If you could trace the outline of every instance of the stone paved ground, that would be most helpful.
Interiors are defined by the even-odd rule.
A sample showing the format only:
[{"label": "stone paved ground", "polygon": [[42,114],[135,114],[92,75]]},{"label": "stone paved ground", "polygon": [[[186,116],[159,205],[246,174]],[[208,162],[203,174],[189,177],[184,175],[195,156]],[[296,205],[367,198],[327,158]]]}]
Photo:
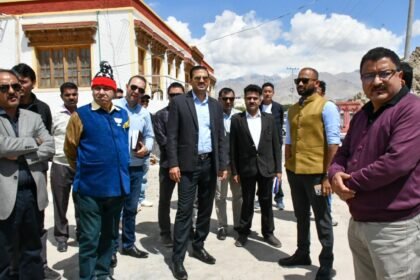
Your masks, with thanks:
[{"label": "stone paved ground", "polygon": [[[283,245],[281,249],[273,248],[264,242],[260,233],[260,213],[254,214],[253,232],[245,248],[235,248],[233,229],[229,229],[230,236],[224,241],[220,241],[216,238],[217,222],[215,211],[213,211],[211,223],[211,231],[204,246],[217,260],[216,265],[207,265],[187,255],[184,264],[189,275],[189,279],[241,280],[252,279],[285,279],[289,280],[314,279],[319,264],[318,257],[320,250],[320,245],[317,239],[314,222],[311,223],[312,249],[311,256],[313,265],[304,267],[286,268],[280,267],[277,263],[278,259],[294,253],[296,246],[296,224],[287,180],[283,180],[286,210],[282,211],[274,209],[275,223],[275,234],[281,241]],[[154,202],[154,207],[142,208],[137,217],[137,246],[149,252],[149,259],[135,259],[130,257],[118,255],[118,265],[115,271],[114,277],[119,280],[132,279],[174,279],[171,272],[170,265],[171,250],[160,245],[157,218],[158,188],[158,166],[152,166],[149,175],[149,187],[147,193],[148,199]],[[48,245],[48,258],[50,266],[62,274],[64,279],[78,279],[78,249],[77,244],[74,240],[74,221],[72,204],[69,213],[71,228],[71,237],[69,241],[69,250],[65,253],[57,252],[53,235],[53,213],[52,200],[50,194],[50,205],[46,211],[46,226],[49,232]],[[351,254],[349,249],[346,235],[349,216],[347,206],[335,196],[333,200],[334,217],[340,223],[334,228],[335,240],[335,260],[334,267],[336,271],[335,279],[343,280],[354,279]],[[171,215],[172,222],[175,216],[177,196],[174,192]],[[228,201],[228,219],[231,224],[231,205]]]}]

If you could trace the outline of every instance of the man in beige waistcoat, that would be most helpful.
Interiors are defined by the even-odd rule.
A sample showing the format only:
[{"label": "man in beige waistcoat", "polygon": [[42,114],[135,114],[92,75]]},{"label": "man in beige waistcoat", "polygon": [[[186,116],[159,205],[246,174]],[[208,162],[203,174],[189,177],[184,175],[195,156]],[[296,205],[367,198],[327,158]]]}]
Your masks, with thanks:
[{"label": "man in beige waistcoat", "polygon": [[299,102],[290,107],[286,124],[285,157],[287,175],[291,190],[292,199],[297,225],[297,250],[292,256],[278,260],[280,266],[311,265],[310,252],[310,206],[314,213],[318,238],[322,246],[322,250],[319,256],[320,267],[317,272],[316,279],[331,279],[333,260],[333,240],[332,221],[327,201],[328,197],[331,192],[331,187],[328,181],[326,171],[340,143],[340,117],[335,105],[317,94],[316,90],[319,86],[318,73],[314,68],[302,68],[295,82],[297,91],[301,97]]}]

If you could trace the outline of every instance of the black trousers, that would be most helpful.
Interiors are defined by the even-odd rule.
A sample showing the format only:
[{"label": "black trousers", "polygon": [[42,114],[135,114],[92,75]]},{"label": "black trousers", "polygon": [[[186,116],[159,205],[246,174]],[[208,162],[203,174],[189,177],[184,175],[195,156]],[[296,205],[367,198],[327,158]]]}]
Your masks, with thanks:
[{"label": "black trousers", "polygon": [[[40,231],[41,217],[38,209],[36,195],[34,186],[33,188],[19,189],[16,198],[15,206],[10,216],[5,220],[0,221],[0,279],[10,279],[12,262],[17,261],[14,264],[19,274],[19,279],[43,279],[43,262],[41,256],[42,244],[41,246]],[[15,248],[18,244],[19,248]]]},{"label": "black trousers", "polygon": [[259,174],[256,175],[251,177],[240,177],[243,201],[242,205],[240,223],[238,233],[242,235],[248,235],[251,229],[254,212],[254,204],[256,185],[258,182],[258,187],[257,194],[261,209],[261,223],[262,233],[265,238],[273,234],[274,230],[274,225],[272,205],[272,190],[273,178],[264,177]]},{"label": "black trousers", "polygon": [[192,225],[193,206],[197,193],[198,209],[196,224],[196,229],[192,245],[196,249],[203,248],[205,239],[208,235],[210,226],[210,219],[213,207],[217,176],[212,167],[212,160],[210,157],[204,160],[199,160],[195,171],[191,172],[181,172],[181,180],[178,186],[178,206],[174,228],[174,241],[173,254],[172,258],[173,262],[183,262],[186,254],[189,236]]},{"label": "black trousers", "polygon": [[79,216],[78,209],[76,201],[76,193],[70,191],[72,186],[75,173],[69,166],[67,166],[55,163],[52,163],[50,175],[50,179],[53,198],[54,210],[54,234],[56,241],[60,242],[67,241],[69,237],[69,227],[68,220],[66,216],[68,208],[70,193],[72,193],[73,203],[74,201],[76,224],[76,233],[78,236],[79,222]]},{"label": "black trousers", "polygon": [[158,219],[160,230],[160,235],[171,235],[170,211],[170,207],[171,199],[176,183],[170,179],[169,174],[169,168],[160,167],[159,172],[159,196],[158,215]]},{"label": "black trousers", "polygon": [[316,195],[314,187],[315,185],[320,184],[324,174],[296,174],[288,170],[287,171],[288,180],[291,188],[291,193],[295,216],[297,220],[297,245],[299,253],[309,254],[310,250],[310,209],[311,205],[315,217],[315,221],[318,238],[322,246],[321,252],[319,256],[319,261],[321,266],[327,266],[332,267],[333,259],[333,244],[334,242],[331,216],[328,205],[328,196]]}]

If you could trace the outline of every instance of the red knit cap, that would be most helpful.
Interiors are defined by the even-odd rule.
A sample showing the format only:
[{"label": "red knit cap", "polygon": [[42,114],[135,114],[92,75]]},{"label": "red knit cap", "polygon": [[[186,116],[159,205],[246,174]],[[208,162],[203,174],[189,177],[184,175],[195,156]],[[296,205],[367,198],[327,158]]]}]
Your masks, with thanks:
[{"label": "red knit cap", "polygon": [[113,78],[113,71],[110,65],[107,61],[102,61],[100,64],[100,70],[95,76],[92,80],[91,84],[91,88],[98,86],[106,86],[112,88],[116,93],[117,87],[116,83]]}]

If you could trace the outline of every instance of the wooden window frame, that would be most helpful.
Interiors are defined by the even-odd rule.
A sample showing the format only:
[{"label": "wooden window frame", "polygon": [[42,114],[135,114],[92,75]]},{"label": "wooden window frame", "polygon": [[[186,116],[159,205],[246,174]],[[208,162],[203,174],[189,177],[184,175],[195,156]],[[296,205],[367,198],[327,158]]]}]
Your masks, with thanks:
[{"label": "wooden window frame", "polygon": [[[40,88],[56,88],[54,85],[55,74],[54,71],[54,66],[52,52],[54,50],[63,50],[63,78],[64,82],[69,81],[67,54],[70,49],[76,49],[77,51],[76,57],[77,71],[77,82],[73,81],[77,84],[78,87],[89,87],[92,70],[92,66],[91,45],[69,45],[67,46],[36,47],[36,56],[38,64],[37,75],[39,81],[38,86]],[[42,86],[41,80],[42,80],[41,70],[40,55],[41,51],[45,51],[49,51],[49,63],[50,79],[49,86]],[[89,63],[90,72],[89,83],[85,84],[82,83],[83,81],[81,73],[82,73],[81,50],[83,49],[88,50],[90,62]]]}]

